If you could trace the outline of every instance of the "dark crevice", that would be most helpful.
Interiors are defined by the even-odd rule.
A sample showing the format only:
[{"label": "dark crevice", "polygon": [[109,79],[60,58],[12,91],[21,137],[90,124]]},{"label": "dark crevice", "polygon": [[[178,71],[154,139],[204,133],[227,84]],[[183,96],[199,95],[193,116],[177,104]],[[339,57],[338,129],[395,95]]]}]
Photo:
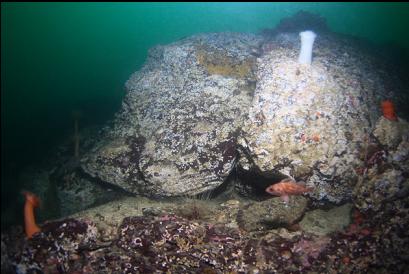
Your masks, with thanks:
[{"label": "dark crevice", "polygon": [[98,178],[92,176],[84,171],[80,168],[78,168],[77,171],[79,176],[85,180],[87,180],[94,184],[98,185],[108,190],[108,191],[111,190],[115,192],[116,193],[127,196],[135,196],[135,194],[129,192],[120,187],[104,181]]}]

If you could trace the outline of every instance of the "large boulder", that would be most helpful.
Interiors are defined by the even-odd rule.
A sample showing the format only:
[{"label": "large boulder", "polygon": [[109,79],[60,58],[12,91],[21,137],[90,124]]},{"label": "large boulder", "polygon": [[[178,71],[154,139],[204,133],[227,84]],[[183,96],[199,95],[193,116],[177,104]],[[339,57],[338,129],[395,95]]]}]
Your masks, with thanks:
[{"label": "large boulder", "polygon": [[233,168],[236,160],[236,139],[252,99],[255,84],[254,79],[255,63],[254,50],[261,42],[260,38],[252,34],[220,34],[199,35],[165,46],[157,46],[150,51],[148,59],[142,69],[133,74],[126,84],[127,95],[112,127],[106,130],[106,136],[83,160],[82,169],[89,174],[131,192],[157,196],[192,195],[213,189],[222,184]]},{"label": "large boulder", "polygon": [[[300,45],[299,32],[277,33],[273,38],[247,34],[227,33],[197,35],[166,46],[158,46],[150,50],[146,64],[131,76],[126,85],[127,92],[122,108],[111,125],[106,127],[100,140],[82,159],[81,167],[87,174],[131,192],[154,196],[193,195],[214,189],[221,185],[236,166],[243,172],[271,179],[271,184],[278,178],[290,176],[298,180],[303,180],[315,189],[309,196],[317,200],[340,203],[351,199],[353,188],[361,175],[356,172],[365,165],[364,152],[375,124],[381,116],[380,103],[385,98],[400,99],[396,96],[402,89],[402,85],[384,63],[358,46],[353,39],[327,32],[319,33],[314,46],[312,66],[300,65],[297,61]],[[255,179],[251,184],[260,189],[266,188]]]},{"label": "large boulder", "polygon": [[246,156],[241,158],[239,163],[243,170],[256,172],[260,174],[272,174],[276,176],[289,176],[306,181],[307,185],[315,188],[311,196],[318,200],[323,200],[339,203],[351,198],[352,187],[359,179],[355,169],[364,164],[360,156],[365,146],[365,142],[372,130],[373,126],[380,116],[380,101],[387,96],[392,97],[393,87],[387,90],[383,88],[387,82],[385,78],[386,73],[375,59],[349,41],[330,34],[319,35],[314,45],[312,66],[297,64],[300,45],[298,33],[277,34],[264,48],[267,52],[257,61],[257,83],[252,105],[249,111],[249,119],[245,121],[241,134],[238,140],[242,154]]}]

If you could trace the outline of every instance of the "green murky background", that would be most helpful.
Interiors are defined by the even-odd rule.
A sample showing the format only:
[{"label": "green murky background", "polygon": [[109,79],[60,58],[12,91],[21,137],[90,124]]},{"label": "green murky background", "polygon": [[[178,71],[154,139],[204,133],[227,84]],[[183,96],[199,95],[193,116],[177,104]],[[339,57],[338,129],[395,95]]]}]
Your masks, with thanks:
[{"label": "green murky background", "polygon": [[146,57],[148,48],[158,44],[165,44],[196,33],[229,31],[242,32],[257,32],[264,28],[272,28],[284,17],[290,16],[300,10],[311,11],[326,18],[329,26],[333,31],[355,35],[379,44],[394,44],[409,52],[409,42],[407,30],[409,24],[409,3],[403,3],[1,3],[1,131],[2,177],[1,185],[2,211],[15,200],[19,186],[16,182],[19,171],[25,165],[36,161],[46,154],[49,148],[70,137],[73,131],[72,110],[81,110],[83,114],[80,126],[100,124],[111,118],[119,108],[124,94],[123,85],[132,72],[140,68]]}]

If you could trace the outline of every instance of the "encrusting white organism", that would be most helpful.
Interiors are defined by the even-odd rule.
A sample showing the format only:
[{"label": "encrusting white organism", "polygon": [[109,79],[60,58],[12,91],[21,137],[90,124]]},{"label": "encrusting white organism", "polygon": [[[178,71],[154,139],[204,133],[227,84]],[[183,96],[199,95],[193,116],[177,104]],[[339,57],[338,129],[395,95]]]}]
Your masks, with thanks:
[{"label": "encrusting white organism", "polygon": [[312,50],[314,41],[317,35],[312,31],[304,31],[299,33],[301,38],[301,49],[298,61],[301,64],[306,64],[310,65],[312,60]]}]

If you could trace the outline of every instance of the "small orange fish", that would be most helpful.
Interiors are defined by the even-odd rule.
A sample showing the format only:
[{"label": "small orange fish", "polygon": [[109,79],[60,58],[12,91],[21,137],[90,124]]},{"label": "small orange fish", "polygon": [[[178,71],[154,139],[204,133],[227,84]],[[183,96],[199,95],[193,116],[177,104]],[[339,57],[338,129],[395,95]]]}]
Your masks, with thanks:
[{"label": "small orange fish", "polygon": [[307,187],[303,184],[297,183],[292,179],[291,178],[287,178],[282,180],[278,183],[276,183],[266,188],[266,192],[272,195],[279,196],[282,198],[285,203],[288,203],[289,199],[289,195],[300,195],[313,190],[313,188]]}]

